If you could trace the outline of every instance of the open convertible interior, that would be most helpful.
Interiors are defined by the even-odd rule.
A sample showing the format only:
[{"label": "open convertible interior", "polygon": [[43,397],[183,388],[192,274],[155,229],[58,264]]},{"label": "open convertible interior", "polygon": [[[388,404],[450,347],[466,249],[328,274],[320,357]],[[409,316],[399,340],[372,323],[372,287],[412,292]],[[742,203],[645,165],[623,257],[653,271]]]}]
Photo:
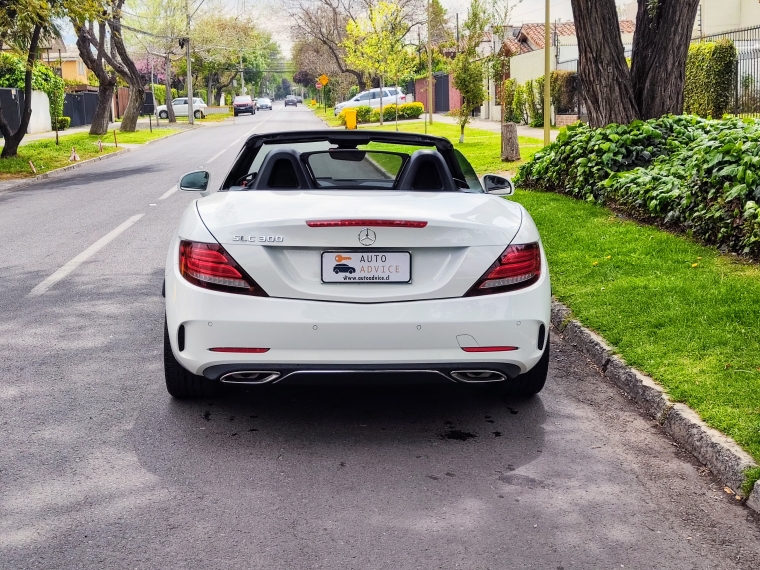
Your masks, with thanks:
[{"label": "open convertible interior", "polygon": [[253,135],[247,142],[221,189],[223,191],[278,190],[355,189],[482,193],[483,189],[473,169],[464,157],[446,139],[406,133],[316,131],[308,133],[279,133],[275,135]]}]

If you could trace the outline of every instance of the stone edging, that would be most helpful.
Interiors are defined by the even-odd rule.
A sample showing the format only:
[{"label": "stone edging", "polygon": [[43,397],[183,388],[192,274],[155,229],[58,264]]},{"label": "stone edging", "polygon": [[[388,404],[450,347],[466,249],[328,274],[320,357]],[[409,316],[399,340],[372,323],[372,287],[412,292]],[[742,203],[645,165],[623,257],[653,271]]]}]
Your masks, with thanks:
[{"label": "stone edging", "polygon": [[[614,353],[602,338],[571,318],[571,309],[553,299],[551,315],[552,325],[578,350],[582,353],[610,380],[649,415],[658,421],[667,433],[705,465],[736,494],[740,495],[746,469],[758,466],[753,459],[730,438],[705,424],[694,411],[684,404],[672,402],[663,389],[653,379],[626,365],[624,361]],[[758,481],[746,501],[747,506],[760,514],[760,481]]]},{"label": "stone edging", "polygon": [[132,147],[126,146],[122,149],[116,151],[102,156],[95,157],[47,172],[33,177],[22,179],[16,184],[4,188],[0,188],[0,194],[15,191],[49,178],[54,175],[78,168],[88,164],[104,160],[121,155],[141,147],[146,146],[152,143],[165,140],[172,137],[195,129],[200,127],[192,127],[172,133],[160,138],[154,139]]}]

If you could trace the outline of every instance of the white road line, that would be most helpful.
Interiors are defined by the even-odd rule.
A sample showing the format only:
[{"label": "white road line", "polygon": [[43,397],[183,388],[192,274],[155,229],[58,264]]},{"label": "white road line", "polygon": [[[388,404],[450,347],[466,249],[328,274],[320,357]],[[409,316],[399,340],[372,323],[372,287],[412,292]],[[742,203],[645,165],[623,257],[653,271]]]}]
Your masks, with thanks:
[{"label": "white road line", "polygon": [[31,290],[26,297],[36,297],[42,295],[52,287],[71,273],[80,265],[100,250],[139,220],[145,215],[143,213],[133,216],[113,230],[98,240],[85,250],[72,259],[43,281]]},{"label": "white road line", "polygon": [[227,151],[227,148],[225,148],[223,149],[215,155],[206,161],[206,164],[213,162],[215,160],[225,152]]},{"label": "white road line", "polygon": [[175,185],[166,192],[160,197],[159,196],[159,200],[163,200],[167,198],[179,189],[177,185]]}]

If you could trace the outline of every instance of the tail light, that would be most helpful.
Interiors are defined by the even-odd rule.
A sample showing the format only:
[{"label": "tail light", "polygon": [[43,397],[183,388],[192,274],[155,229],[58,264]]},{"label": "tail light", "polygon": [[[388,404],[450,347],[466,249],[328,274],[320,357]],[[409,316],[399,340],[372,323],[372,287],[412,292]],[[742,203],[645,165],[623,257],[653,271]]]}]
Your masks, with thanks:
[{"label": "tail light", "polygon": [[402,101],[406,101],[406,96],[404,95],[402,95],[398,98]]},{"label": "tail light", "polygon": [[464,296],[474,296],[505,292],[523,288],[533,284],[539,279],[541,268],[541,257],[539,244],[535,242],[530,244],[510,245],[470,290]]},{"label": "tail light", "polygon": [[181,240],[179,251],[179,266],[180,272],[185,279],[197,286],[212,290],[257,296],[269,296],[244,271],[225,250],[220,244],[204,243]]}]

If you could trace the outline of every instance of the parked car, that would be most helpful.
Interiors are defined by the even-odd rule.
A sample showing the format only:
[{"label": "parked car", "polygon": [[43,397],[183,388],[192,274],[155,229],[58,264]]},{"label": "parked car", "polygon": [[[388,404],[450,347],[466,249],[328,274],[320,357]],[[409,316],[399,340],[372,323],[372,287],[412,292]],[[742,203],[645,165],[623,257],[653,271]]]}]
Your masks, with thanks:
[{"label": "parked car", "polygon": [[263,98],[258,98],[256,102],[257,108],[257,109],[261,109],[272,110],[272,102],[269,98],[265,97],[261,97]]},{"label": "parked car", "polygon": [[297,102],[298,104],[296,97],[292,95],[289,95],[285,97],[284,101],[284,105],[287,106],[291,105],[297,107]]},{"label": "parked car", "polygon": [[[343,109],[352,107],[367,106],[374,108],[380,108],[380,88],[375,88],[358,94],[350,100],[340,103],[335,106],[334,114],[337,116]],[[383,105],[396,104],[402,104],[406,102],[406,96],[399,87],[385,87],[383,93]]]},{"label": "parked car", "polygon": [[[171,101],[175,116],[182,117],[188,116],[188,101],[187,97],[180,97]],[[205,109],[207,106],[203,100],[199,98],[193,98],[193,111],[194,117],[199,119],[205,117]],[[156,115],[162,119],[166,119],[169,117],[167,107],[166,105],[161,105],[156,108]]]},{"label": "parked car", "polygon": [[235,97],[233,101],[233,113],[235,117],[242,113],[248,113],[255,114],[256,110],[256,106],[253,100],[250,96],[246,95],[241,95]]},{"label": "parked car", "polygon": [[[222,384],[250,385],[283,384],[330,374],[353,373],[361,382],[370,374],[409,380],[488,384],[507,394],[529,396],[541,391],[548,376],[551,292],[548,263],[536,224],[519,202],[505,199],[515,191],[509,178],[486,174],[481,182],[463,155],[445,138],[402,132],[318,130],[254,134],[248,137],[218,192],[209,193],[209,171],[189,172],[178,181],[179,190],[201,194],[191,207],[187,208],[172,237],[165,264],[164,370],[167,391],[175,398],[208,397]],[[393,151],[372,149],[375,144],[393,147]]]}]

